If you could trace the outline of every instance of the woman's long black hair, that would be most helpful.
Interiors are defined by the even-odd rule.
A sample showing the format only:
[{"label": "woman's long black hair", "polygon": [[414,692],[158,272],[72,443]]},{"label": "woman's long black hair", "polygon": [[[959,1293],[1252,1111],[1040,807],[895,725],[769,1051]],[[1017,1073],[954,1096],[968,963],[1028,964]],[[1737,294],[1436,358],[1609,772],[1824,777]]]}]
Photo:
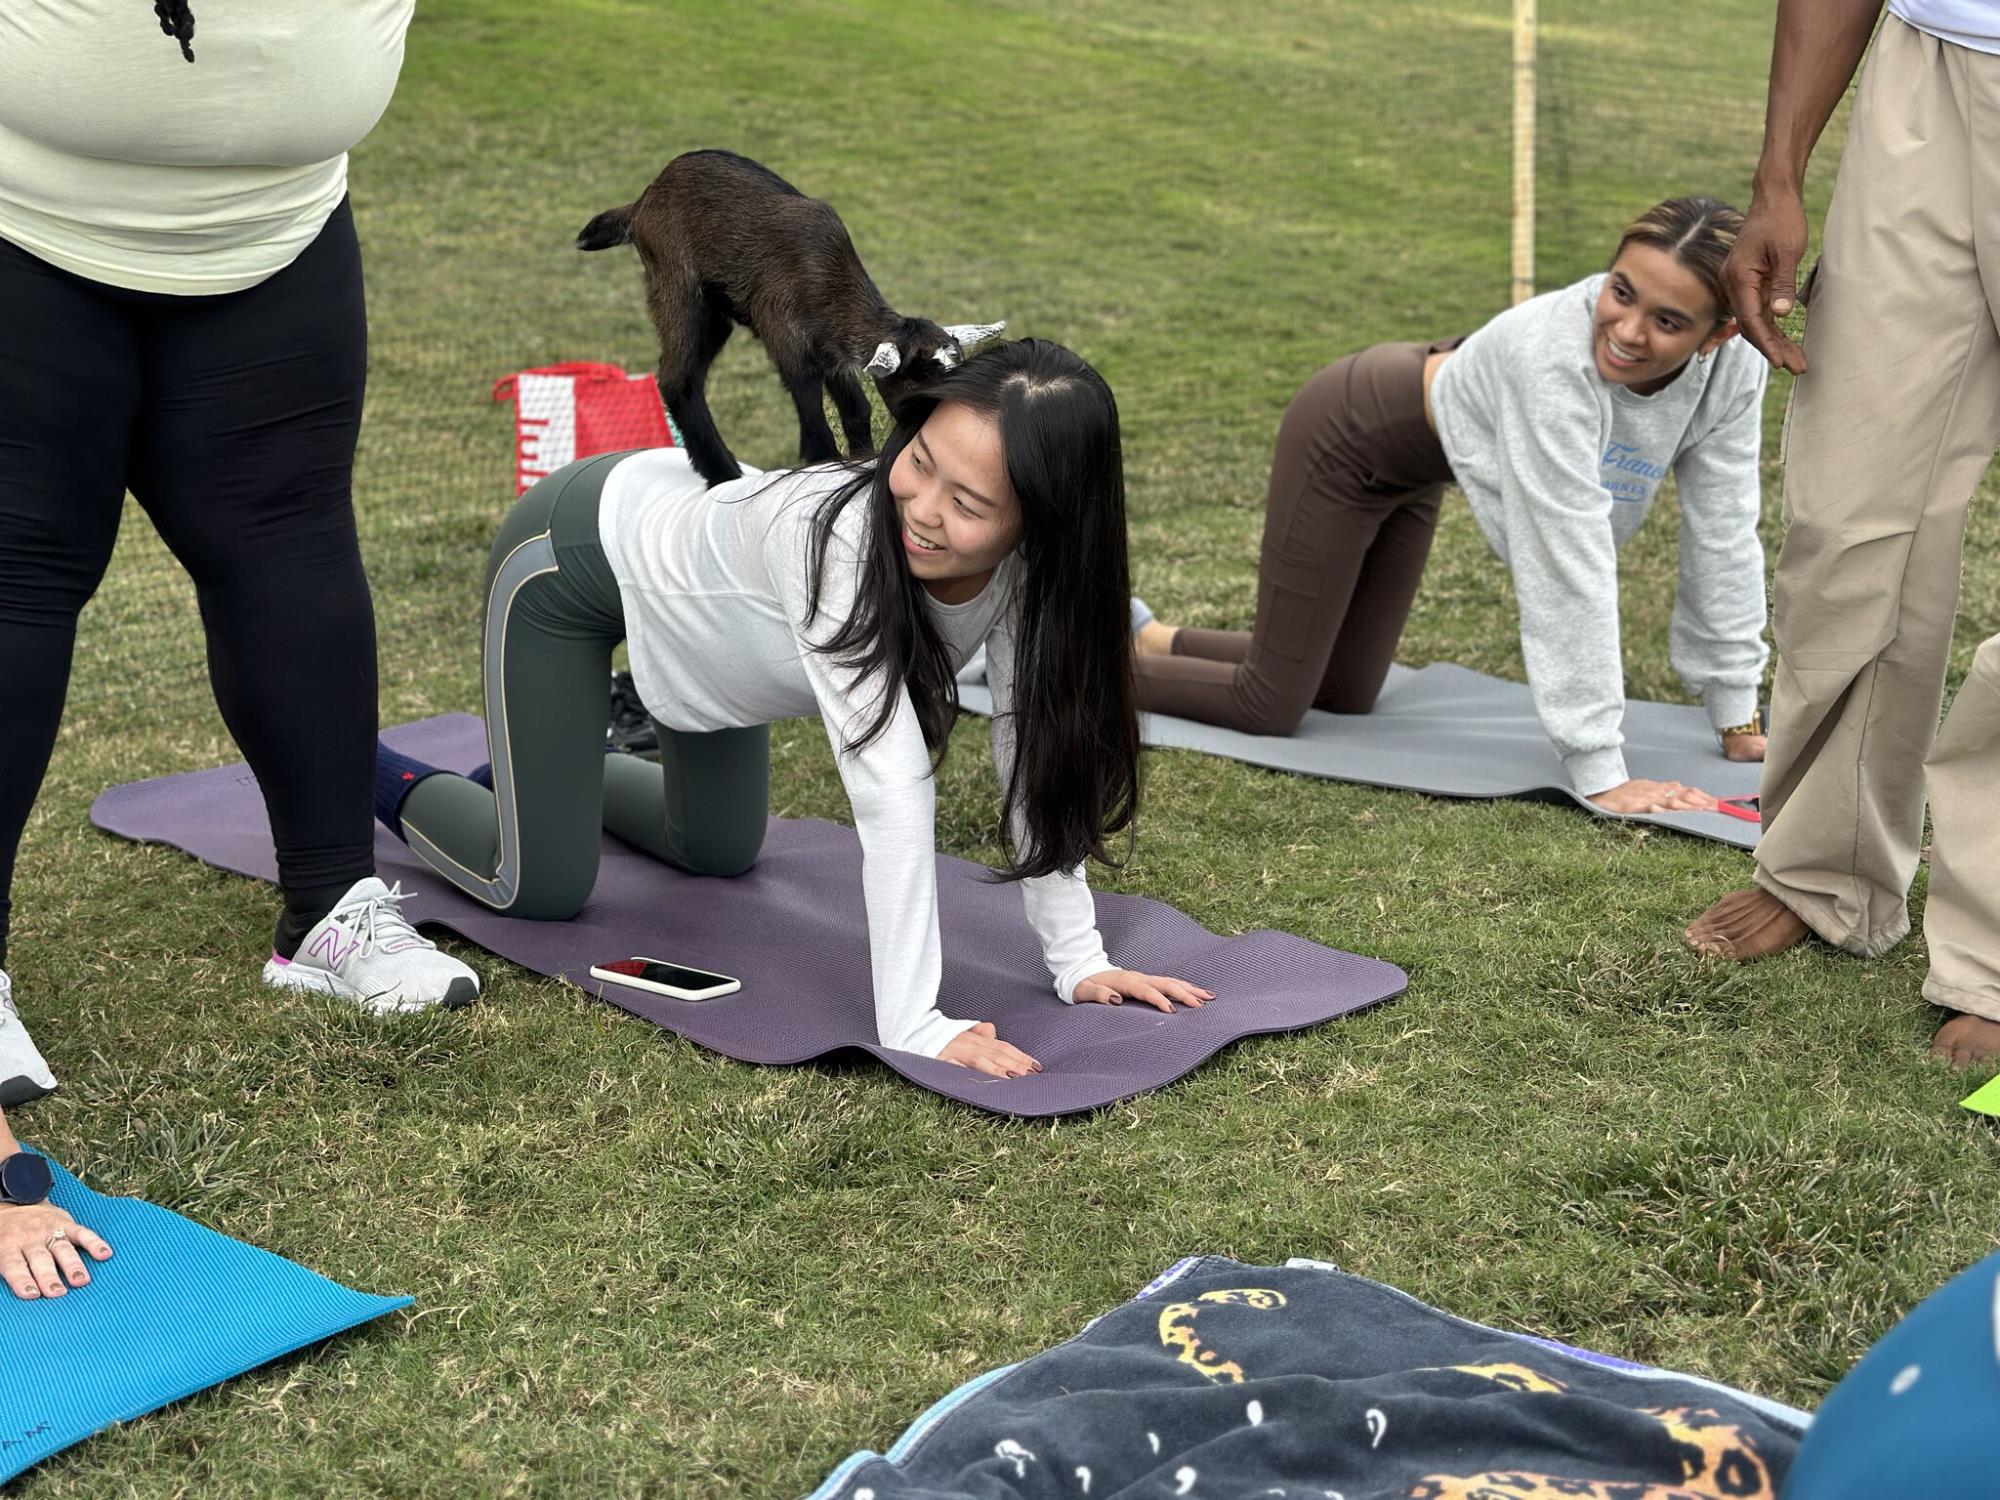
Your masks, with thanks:
[{"label": "woman's long black hair", "polygon": [[1003,829],[1019,810],[1025,834],[1003,873],[1013,879],[1070,870],[1088,857],[1116,864],[1109,840],[1134,822],[1139,792],[1139,742],[1131,658],[1130,599],[1121,447],[1116,400],[1100,375],[1072,351],[1046,340],[1027,339],[994,344],[904,400],[883,451],[822,502],[813,520],[809,621],[817,616],[833,529],[846,506],[865,496],[870,516],[854,611],[820,647],[864,679],[877,678],[887,685],[873,720],[848,746],[857,749],[884,733],[897,708],[896,684],[906,687],[935,766],[943,761],[959,700],[950,659],[932,624],[922,587],[905,560],[900,516],[888,483],[895,461],[937,405],[949,400],[992,418],[998,424],[1007,477],[1021,510],[1013,715],[1015,766],[1003,793]]}]

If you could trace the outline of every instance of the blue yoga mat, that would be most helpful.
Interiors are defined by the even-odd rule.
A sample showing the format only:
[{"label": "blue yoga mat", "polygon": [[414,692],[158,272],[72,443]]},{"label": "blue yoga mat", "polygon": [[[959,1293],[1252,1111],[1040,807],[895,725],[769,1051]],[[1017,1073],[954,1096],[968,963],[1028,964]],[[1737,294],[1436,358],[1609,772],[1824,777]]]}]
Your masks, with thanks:
[{"label": "blue yoga mat", "polygon": [[112,1260],[89,1261],[92,1283],[58,1298],[22,1302],[0,1287],[0,1483],[113,1423],[133,1419],[297,1349],[410,1304],[411,1298],[373,1296],[349,1290],[276,1255],[229,1238],[151,1203],[96,1194],[52,1161],[55,1183],[51,1200],[113,1245]]}]

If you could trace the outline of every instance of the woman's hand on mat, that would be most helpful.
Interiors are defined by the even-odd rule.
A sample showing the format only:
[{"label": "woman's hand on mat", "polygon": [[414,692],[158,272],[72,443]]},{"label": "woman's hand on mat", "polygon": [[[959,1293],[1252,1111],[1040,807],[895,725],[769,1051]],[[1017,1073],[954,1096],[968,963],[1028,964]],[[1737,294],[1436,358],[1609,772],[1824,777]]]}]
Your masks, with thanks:
[{"label": "woman's hand on mat", "polygon": [[63,1296],[68,1287],[82,1287],[91,1280],[80,1251],[99,1261],[112,1257],[111,1247],[92,1231],[75,1223],[68,1213],[50,1203],[31,1205],[0,1205],[0,1277],[16,1297],[25,1300]]},{"label": "woman's hand on mat", "polygon": [[1727,734],[1722,737],[1722,748],[1727,759],[1736,762],[1763,762],[1766,757],[1767,736],[1760,734]]},{"label": "woman's hand on mat", "polygon": [[1606,811],[1618,814],[1651,813],[1673,811],[1714,811],[1718,806],[1717,799],[1698,788],[1687,786],[1679,782],[1632,779],[1589,797],[1589,801]]},{"label": "woman's hand on mat", "polygon": [[1127,998],[1138,1000],[1170,1013],[1176,1003],[1195,1009],[1214,997],[1212,992],[1175,978],[1150,975],[1118,969],[1098,973],[1079,982],[1074,989],[1073,1000],[1078,1003],[1120,1004]]},{"label": "woman's hand on mat", "polygon": [[980,1022],[953,1038],[938,1054],[940,1059],[999,1077],[1016,1077],[1042,1070],[1039,1061],[998,1038],[993,1023]]}]

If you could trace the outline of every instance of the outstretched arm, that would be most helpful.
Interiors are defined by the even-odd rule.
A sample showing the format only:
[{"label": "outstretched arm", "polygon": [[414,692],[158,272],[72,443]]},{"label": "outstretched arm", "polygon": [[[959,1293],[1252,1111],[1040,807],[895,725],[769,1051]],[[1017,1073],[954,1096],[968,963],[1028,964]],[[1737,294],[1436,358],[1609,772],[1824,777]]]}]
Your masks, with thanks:
[{"label": "outstretched arm", "polygon": [[[1177,1003],[1194,1009],[1213,997],[1212,992],[1179,979],[1113,967],[1095,924],[1095,908],[1082,865],[1075,869],[1022,881],[1025,914],[1040,938],[1057,994],[1067,1003],[1121,1004],[1127,997],[1169,1012]],[[987,639],[988,682],[993,694],[992,742],[996,768],[1003,788],[1010,786],[1015,770],[1015,640],[1011,624],[1004,622]],[[1025,813],[1016,805],[1007,832],[1017,851],[1025,841]]]},{"label": "outstretched arm", "polygon": [[[1678,580],[1669,637],[1672,663],[1688,688],[1700,697],[1718,734],[1752,720],[1769,653],[1763,638],[1767,612],[1763,554],[1758,535],[1761,500],[1759,467],[1766,368],[1747,352],[1724,345],[1702,405],[1716,404],[1722,414],[1673,461],[1681,509]],[[1723,738],[1723,751],[1732,759],[1761,760],[1762,736],[1740,733]]]},{"label": "outstretched arm", "polygon": [[1772,363],[1797,374],[1806,370],[1806,354],[1778,328],[1776,320],[1792,312],[1796,299],[1796,272],[1806,250],[1807,230],[1802,198],[1803,178],[1812,150],[1862,58],[1881,8],[1882,0],[1779,0],[1763,146],[1745,224],[1723,273],[1733,310],[1747,339]]},{"label": "outstretched arm", "polygon": [[1534,708],[1575,792],[1606,811],[1618,814],[1711,809],[1714,800],[1697,788],[1631,777],[1623,753],[1624,682],[1618,601],[1617,541],[1612,518],[1615,503],[1601,479],[1601,457],[1611,429],[1601,398],[1575,367],[1575,357],[1549,345],[1520,351],[1492,392],[1500,441],[1496,494],[1506,559],[1516,587],[1523,658]]},{"label": "outstretched arm", "polygon": [[[810,620],[810,566],[806,527],[801,521],[783,531],[773,527],[775,588],[794,625],[802,666],[821,711],[862,849],[862,879],[868,926],[877,1036],[883,1044],[1006,1077],[1038,1070],[1036,1060],[998,1038],[991,1023],[945,1016],[938,1008],[942,955],[936,888],[935,793],[930,757],[906,687],[891,685],[891,714],[881,733],[864,745],[857,743],[882,706],[880,677],[857,682],[854,671],[818,648],[818,640],[855,608],[855,542],[837,531],[829,545],[820,618]],[[809,508],[797,507],[794,517],[809,515]]]}]

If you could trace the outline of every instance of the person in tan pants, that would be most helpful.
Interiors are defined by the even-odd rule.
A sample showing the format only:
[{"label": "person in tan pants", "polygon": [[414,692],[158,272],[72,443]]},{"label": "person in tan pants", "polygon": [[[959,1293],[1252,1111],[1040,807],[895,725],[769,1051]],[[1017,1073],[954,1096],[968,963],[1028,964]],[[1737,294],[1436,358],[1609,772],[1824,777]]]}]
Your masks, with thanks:
[{"label": "person in tan pants", "polygon": [[1773,362],[1797,373],[1784,446],[1786,535],[1775,575],[1773,633],[1779,658],[1761,799],[1764,824],[1754,888],[1723,897],[1688,928],[1688,942],[1702,953],[1750,961],[1813,936],[1864,958],[1882,955],[1910,931],[1907,897],[1920,856],[1927,778],[1933,825],[1925,998],[1950,1011],[1931,1048],[1960,1066],[2000,1058],[2000,635],[1983,642],[1941,730],[1937,728],[1954,620],[1968,503],[2000,441],[2000,10],[1997,0],[1892,0],[1857,92],[1820,258],[1799,301],[1808,307],[1810,360],[1772,321],[1790,311],[1807,232],[1800,191],[1806,159],[1867,46],[1881,0],[1779,0],[1765,141],[1747,221],[1725,273],[1745,336]]}]

